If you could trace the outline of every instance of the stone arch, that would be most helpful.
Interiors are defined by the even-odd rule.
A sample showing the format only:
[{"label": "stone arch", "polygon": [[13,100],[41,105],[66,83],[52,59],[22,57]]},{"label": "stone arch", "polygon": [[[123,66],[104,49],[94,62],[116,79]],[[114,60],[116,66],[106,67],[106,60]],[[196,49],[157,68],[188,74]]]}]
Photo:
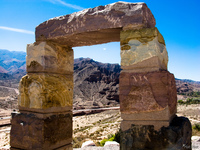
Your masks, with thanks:
[{"label": "stone arch", "polygon": [[92,45],[105,43],[117,41],[120,41],[120,31],[125,30],[129,30],[145,28],[150,28],[155,27],[155,20],[153,15],[150,10],[145,3],[134,3],[119,2],[111,4],[104,6],[100,6],[93,8],[86,9],[79,12],[76,12],[72,14],[53,18],[40,24],[40,25],[36,27],[36,31],[35,33],[36,37],[36,41],[40,41],[49,40],[62,45],[72,46],[71,47]]},{"label": "stone arch", "polygon": [[[159,137],[161,128],[169,127],[170,121],[175,117],[176,109],[176,89],[174,76],[167,71],[168,58],[164,40],[161,34],[155,26],[155,20],[153,15],[145,3],[134,3],[118,2],[109,5],[86,9],[69,15],[53,18],[44,22],[36,27],[36,43],[27,45],[27,74],[20,82],[19,113],[12,114],[11,147],[19,149],[72,149],[72,113],[73,91],[73,51],[72,47],[100,44],[109,42],[120,41],[121,49],[121,65],[123,70],[120,75],[120,104],[121,116],[123,120],[121,124],[121,149],[144,149],[150,146],[146,144],[151,140],[159,145],[152,144],[152,149],[161,148],[166,148],[168,144],[158,144],[158,140],[165,141],[165,137]],[[30,88],[32,81],[37,81],[37,87],[42,87],[41,93],[37,93],[33,98],[29,98],[30,95],[25,91]],[[29,104],[36,104],[29,100],[38,98],[42,102],[35,106]],[[141,132],[146,137],[139,137],[134,132]],[[130,144],[129,139],[130,136],[132,141]],[[140,144],[132,144],[135,142]]]}]

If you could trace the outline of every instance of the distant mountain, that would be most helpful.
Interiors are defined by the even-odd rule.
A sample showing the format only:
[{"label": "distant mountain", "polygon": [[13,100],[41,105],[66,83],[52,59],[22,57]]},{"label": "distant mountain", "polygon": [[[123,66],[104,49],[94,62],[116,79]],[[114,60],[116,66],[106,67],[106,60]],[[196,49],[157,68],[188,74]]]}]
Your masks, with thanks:
[{"label": "distant mountain", "polygon": [[4,69],[4,68],[0,66],[0,73],[8,73],[8,71]]},{"label": "distant mountain", "polygon": [[0,49],[0,73],[7,73],[12,74],[17,71],[19,70],[17,69],[25,70],[25,67],[24,67],[26,63],[26,52],[15,51],[11,51],[5,50]]},{"label": "distant mountain", "polygon": [[[119,77],[121,69],[119,64],[113,64],[97,62],[92,59],[88,58],[79,58],[74,60],[74,99],[73,104],[75,109],[86,108],[92,108],[118,106],[119,104]],[[26,52],[12,52],[5,50],[0,50],[0,86],[7,86],[17,88],[19,81],[26,73]],[[186,80],[176,79],[177,93],[183,95],[194,95],[195,93],[200,91],[200,82],[190,80]]]},{"label": "distant mountain", "polygon": [[200,83],[199,81],[195,81],[186,79],[177,79],[176,77],[176,81],[177,93],[183,95],[190,95],[195,92],[200,92]]},{"label": "distant mountain", "polygon": [[118,91],[119,87],[119,77],[121,69],[119,64],[117,64],[101,63],[89,58],[80,58],[74,60],[74,107],[75,109],[86,108],[90,108],[111,106],[115,106],[119,105],[119,95]]},{"label": "distant mountain", "polygon": [[26,52],[20,51],[11,51],[3,49],[0,49],[0,54],[1,58],[0,56],[0,61],[3,60],[4,60],[8,61],[14,59],[12,60],[16,59],[15,60],[25,61],[26,57]]}]

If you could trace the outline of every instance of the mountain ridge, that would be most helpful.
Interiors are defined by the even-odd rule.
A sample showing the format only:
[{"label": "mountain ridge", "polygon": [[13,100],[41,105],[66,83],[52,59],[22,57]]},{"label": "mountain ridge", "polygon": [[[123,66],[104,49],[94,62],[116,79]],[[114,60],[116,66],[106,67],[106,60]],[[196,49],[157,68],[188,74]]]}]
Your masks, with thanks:
[{"label": "mountain ridge", "polygon": [[[75,58],[74,61],[74,91],[73,104],[75,109],[93,108],[106,107],[113,107],[119,105],[119,79],[121,68],[119,64],[102,63],[94,60],[90,58]],[[4,86],[6,85],[17,88],[19,84],[20,78],[26,74],[25,59],[25,52],[23,55],[24,61],[20,58],[16,61],[17,57],[13,58],[12,57],[4,55],[6,59],[9,57],[9,60],[3,60],[1,57],[1,62],[6,62],[7,64],[11,62],[15,65],[9,67],[11,71],[7,71],[0,65],[0,85]],[[195,81],[186,79],[176,79],[177,94],[186,95],[196,92],[200,92],[200,82]],[[17,67],[16,62],[20,62],[22,64]]]},{"label": "mountain ridge", "polygon": [[4,50],[0,49],[0,73],[7,73],[12,74],[18,70],[18,69],[23,68],[22,70],[25,70],[26,64],[26,52],[18,51],[11,51],[3,49]]},{"label": "mountain ridge", "polygon": [[[87,58],[81,58],[79,59],[75,59],[74,68],[74,83],[73,106],[74,109],[86,109],[106,107],[112,107],[119,106],[119,77],[121,69],[119,64],[106,64],[94,61],[93,59]],[[0,95],[5,95],[9,96],[8,90],[6,90],[7,87],[18,88],[21,77],[27,73],[23,70],[20,69],[12,74],[4,73],[0,73],[0,84],[1,88],[0,91]],[[200,91],[200,84],[197,82],[185,82],[185,80],[176,80],[177,93],[181,95],[190,95],[196,92]],[[17,94],[16,92],[15,97],[17,101]],[[14,91],[10,91],[12,96]],[[16,105],[17,108],[17,102]]]}]

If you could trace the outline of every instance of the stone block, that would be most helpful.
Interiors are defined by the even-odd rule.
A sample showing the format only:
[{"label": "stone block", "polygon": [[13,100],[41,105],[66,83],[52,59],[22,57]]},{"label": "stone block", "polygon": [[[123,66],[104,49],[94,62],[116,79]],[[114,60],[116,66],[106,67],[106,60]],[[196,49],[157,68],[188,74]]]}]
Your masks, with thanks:
[{"label": "stone block", "polygon": [[72,109],[73,101],[73,75],[69,75],[47,74],[36,74],[32,73],[34,74],[29,74],[23,77],[22,78],[19,85],[19,92],[20,92],[18,100],[19,108],[20,111],[30,111],[43,113],[52,112],[62,112],[67,111]]},{"label": "stone block", "polygon": [[168,117],[173,116],[176,111],[177,99],[175,80],[174,76],[167,71],[159,71],[143,73],[132,73],[124,72],[122,71],[120,75],[119,91],[120,101],[120,109],[122,114],[143,113],[145,113],[157,111],[161,113],[163,111],[168,112]]},{"label": "stone block", "polygon": [[120,129],[123,131],[130,129],[132,125],[142,126],[145,125],[151,126],[150,125],[154,127],[154,130],[158,131],[163,127],[168,127],[170,123],[168,120],[124,120],[121,122]]},{"label": "stone block", "polygon": [[33,73],[37,72],[44,73],[44,72],[51,73],[65,74],[69,74],[73,73],[73,68],[74,58],[73,51],[71,47],[66,47],[50,42],[39,42],[41,43],[28,44],[27,47],[27,56],[26,60],[27,70],[28,73]]},{"label": "stone block", "polygon": [[[125,122],[123,121],[121,125],[120,138],[120,150],[133,150],[131,149],[143,150],[191,150],[191,139],[192,131],[191,124],[188,118],[182,117],[175,117],[169,125],[165,127],[161,127],[160,129],[156,130],[154,125],[144,125],[134,124],[134,122],[130,123],[126,121]],[[130,128],[128,128],[124,126],[128,126]],[[157,123],[159,124],[158,120]]]},{"label": "stone block", "polygon": [[156,22],[154,17],[150,10],[145,3],[135,3],[119,2],[115,2],[117,3],[110,4],[103,6],[99,6],[94,8],[90,8],[64,16],[56,17],[42,23],[36,27],[36,41],[46,40],[50,40],[63,45],[69,45],[73,47],[100,44],[117,41],[121,40],[119,38],[120,32],[122,28],[125,30],[129,29],[148,28],[155,27]]},{"label": "stone block", "polygon": [[152,71],[167,70],[168,56],[166,49],[164,40],[162,36],[159,32],[157,28],[144,28],[146,29],[133,30],[121,31],[120,35],[121,55],[121,65],[122,69],[127,70],[134,72],[145,72]]},{"label": "stone block", "polygon": [[172,111],[170,114],[169,108],[168,106],[163,110],[159,110],[150,112],[146,112],[132,113],[123,113],[122,111],[121,116],[121,117],[123,120],[138,121],[147,121],[147,122],[152,120],[153,121],[167,121],[168,123],[172,120],[176,113],[176,108],[173,113]]},{"label": "stone block", "polygon": [[19,149],[24,149],[45,150],[51,150],[56,149],[62,147],[66,145],[70,145],[72,141],[72,113],[61,114],[57,114],[51,115],[47,117],[39,117],[41,116],[36,114],[30,113],[13,113],[12,116],[11,124],[12,126],[10,136],[11,140],[10,143],[11,147]]}]

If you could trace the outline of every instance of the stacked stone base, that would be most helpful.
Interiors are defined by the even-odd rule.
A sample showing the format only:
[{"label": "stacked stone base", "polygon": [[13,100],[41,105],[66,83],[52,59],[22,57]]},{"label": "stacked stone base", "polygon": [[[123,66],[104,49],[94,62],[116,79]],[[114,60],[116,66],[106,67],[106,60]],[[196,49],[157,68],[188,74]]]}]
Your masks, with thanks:
[{"label": "stacked stone base", "polygon": [[[171,122],[169,126],[167,127],[163,127],[159,130],[155,130],[154,126],[152,125],[136,125],[132,124],[130,128],[126,130],[123,130],[123,128],[121,128],[120,139],[121,137],[120,146],[120,150],[191,150],[191,140],[190,138],[192,134],[191,129],[191,124],[188,118],[182,117],[175,117]],[[122,122],[121,126],[123,126],[124,122]]]},{"label": "stacked stone base", "polygon": [[55,114],[51,114],[29,113],[13,113],[12,115],[12,119],[11,123],[12,125],[10,137],[11,139],[11,149],[24,149],[45,150],[55,149],[58,150],[71,150],[72,148],[72,113],[70,112],[71,113]]},{"label": "stacked stone base", "polygon": [[120,103],[121,117],[123,120],[121,124],[121,136],[120,149],[123,150],[182,150],[191,149],[191,124],[187,118],[180,118],[176,117],[177,100],[176,85],[174,75],[167,71],[168,56],[165,45],[164,39],[157,28],[145,28],[147,29],[125,30],[121,31],[120,35],[121,55],[121,62],[122,70],[120,74],[120,80],[119,91]]},{"label": "stacked stone base", "polygon": [[72,150],[72,115],[73,93],[73,51],[71,47],[67,46],[62,46],[52,42],[42,42],[34,43],[27,46],[27,59],[26,63],[27,73],[21,80],[19,86],[19,113],[13,113],[12,116],[11,125],[12,125],[10,137],[11,141],[10,144],[12,149],[40,150]]}]

